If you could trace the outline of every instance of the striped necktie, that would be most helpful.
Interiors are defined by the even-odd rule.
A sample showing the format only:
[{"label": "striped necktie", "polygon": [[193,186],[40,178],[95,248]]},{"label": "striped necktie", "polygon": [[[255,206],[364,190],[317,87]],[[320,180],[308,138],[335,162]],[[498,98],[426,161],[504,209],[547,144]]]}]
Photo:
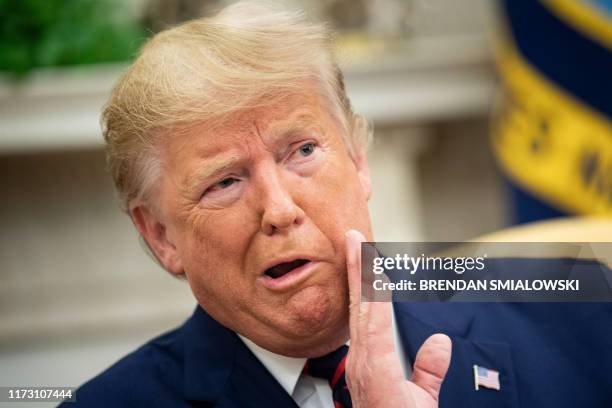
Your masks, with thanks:
[{"label": "striped necktie", "polygon": [[345,378],[345,363],[348,350],[348,346],[344,345],[338,349],[328,354],[321,357],[309,359],[304,369],[304,373],[314,377],[322,378],[328,381],[332,390],[333,400],[335,408],[352,408],[352,404],[350,395]]}]

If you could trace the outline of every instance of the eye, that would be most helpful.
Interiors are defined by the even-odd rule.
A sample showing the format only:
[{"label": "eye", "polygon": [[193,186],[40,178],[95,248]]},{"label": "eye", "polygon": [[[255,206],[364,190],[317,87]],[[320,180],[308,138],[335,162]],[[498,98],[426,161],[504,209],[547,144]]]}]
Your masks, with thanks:
[{"label": "eye", "polygon": [[227,177],[216,183],[210,187],[205,191],[205,194],[212,193],[222,190],[227,189],[241,180],[238,179],[233,177]]},{"label": "eye", "polygon": [[314,151],[315,147],[314,143],[310,142],[304,144],[299,147],[298,151],[301,156],[306,157],[311,155]]},{"label": "eye", "polygon": [[216,184],[219,188],[223,189],[228,187],[235,183],[238,180],[234,178],[225,178]]},{"label": "eye", "polygon": [[285,162],[287,166],[301,173],[306,173],[317,168],[317,165],[321,163],[322,157],[322,150],[320,145],[316,141],[313,140],[309,141],[304,141],[294,144],[291,148],[291,153]]}]

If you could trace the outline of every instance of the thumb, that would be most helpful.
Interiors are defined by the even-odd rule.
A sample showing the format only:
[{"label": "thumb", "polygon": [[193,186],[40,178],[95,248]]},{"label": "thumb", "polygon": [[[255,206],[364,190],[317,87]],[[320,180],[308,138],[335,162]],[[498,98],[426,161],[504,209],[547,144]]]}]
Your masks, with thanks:
[{"label": "thumb", "polygon": [[434,400],[438,400],[441,385],[448,370],[451,358],[452,346],[450,338],[443,334],[438,333],[431,336],[426,340],[417,353],[413,371],[412,382],[426,391]]}]

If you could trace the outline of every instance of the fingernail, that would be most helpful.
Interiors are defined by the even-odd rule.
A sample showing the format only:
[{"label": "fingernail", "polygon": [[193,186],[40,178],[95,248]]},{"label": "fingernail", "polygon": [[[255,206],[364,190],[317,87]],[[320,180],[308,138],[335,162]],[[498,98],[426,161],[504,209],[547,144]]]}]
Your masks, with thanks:
[{"label": "fingernail", "polygon": [[361,241],[365,241],[365,238],[363,234],[357,230],[353,229],[349,229],[345,234],[345,238],[349,238],[349,236],[353,236],[356,240]]}]

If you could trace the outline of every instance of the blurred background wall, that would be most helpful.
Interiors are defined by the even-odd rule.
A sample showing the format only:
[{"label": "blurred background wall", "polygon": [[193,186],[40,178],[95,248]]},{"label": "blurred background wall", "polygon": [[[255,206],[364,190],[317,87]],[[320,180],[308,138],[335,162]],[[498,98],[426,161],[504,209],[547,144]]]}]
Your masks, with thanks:
[{"label": "blurred background wall", "polygon": [[[106,171],[99,121],[100,111],[114,82],[148,34],[178,22],[210,12],[231,1],[179,0],[83,1],[1,1],[2,28],[0,94],[0,260],[0,385],[50,385],[77,386],[152,336],[180,324],[196,305],[186,284],[167,275],[144,252],[128,217],[119,211],[110,178]],[[286,4],[306,9],[314,18],[332,22],[339,31],[338,52],[353,106],[373,122],[376,139],[370,154],[374,191],[371,208],[376,238],[381,241],[464,240],[511,224],[506,184],[496,166],[489,144],[489,116],[500,86],[493,68],[489,32],[499,27],[493,3],[487,0],[310,0],[287,0]]]}]

